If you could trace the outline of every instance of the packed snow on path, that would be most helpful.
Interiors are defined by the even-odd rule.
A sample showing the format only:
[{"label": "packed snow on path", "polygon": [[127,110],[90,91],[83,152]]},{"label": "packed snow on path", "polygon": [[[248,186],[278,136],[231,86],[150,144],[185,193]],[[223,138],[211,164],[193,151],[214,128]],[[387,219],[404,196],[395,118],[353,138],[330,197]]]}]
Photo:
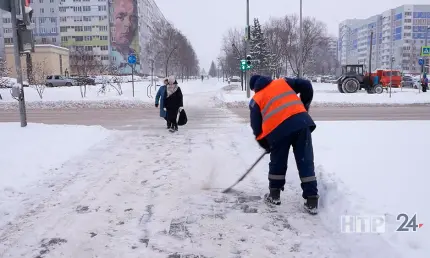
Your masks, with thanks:
[{"label": "packed snow on path", "polygon": [[70,171],[71,174],[63,174],[61,170],[63,163],[79,155],[90,147],[106,138],[110,133],[106,130],[97,126],[72,126],[58,125],[28,124],[26,128],[21,128],[19,123],[0,123],[0,162],[1,166],[0,173],[0,228],[13,221],[17,215],[30,205],[36,205],[47,191],[49,192],[51,187],[56,184],[56,179],[64,177],[68,178],[77,172]]},{"label": "packed snow on path", "polygon": [[[64,87],[46,88],[41,100],[36,90],[31,87],[25,87],[25,96],[28,108],[68,108],[85,107],[96,108],[111,107],[152,106],[155,101],[155,97],[159,87],[150,87],[148,91],[149,82],[134,82],[134,98],[132,83],[123,83],[121,87],[123,94],[119,95],[117,91],[112,87],[108,87],[106,92],[100,92],[102,85],[88,86],[85,99],[81,97],[80,87],[76,86],[70,87]],[[202,81],[200,80],[177,80],[185,96],[196,93],[202,93],[212,91],[217,91],[227,84],[221,80],[214,78]],[[10,89],[0,89],[0,93],[3,99],[0,102],[0,108],[17,108],[18,104],[16,100],[11,97]]]},{"label": "packed snow on path", "polygon": [[[391,93],[391,99],[388,92],[385,91],[381,94],[368,94],[365,90],[352,94],[342,94],[337,89],[337,85],[328,83],[313,83],[314,95],[312,106],[322,106],[367,105],[390,105],[425,104],[430,104],[430,93],[420,93],[417,89],[405,88],[404,89],[392,88]],[[232,84],[223,88],[223,90],[219,91],[217,97],[219,101],[230,107],[247,107],[250,99],[246,97],[246,92],[241,90],[240,84]],[[253,92],[251,92],[251,97],[253,96]]]},{"label": "packed snow on path", "polygon": [[[219,193],[237,180],[261,153],[254,140],[248,125],[238,124],[228,117],[217,121],[219,125],[210,129],[181,127],[179,132],[173,135],[163,129],[164,122],[160,120],[160,130],[116,132],[107,143],[76,159],[68,162],[58,169],[57,174],[65,175],[75,173],[70,180],[59,178],[59,187],[53,187],[51,196],[35,204],[35,208],[0,230],[0,257],[34,257],[44,252],[44,257],[152,257],[221,257],[318,257],[355,258],[404,257],[425,258],[430,251],[427,241],[429,232],[426,226],[430,211],[419,196],[424,196],[428,177],[426,170],[426,149],[430,142],[427,138],[420,139],[420,132],[430,130],[430,122],[320,122],[314,134],[315,157],[321,197],[320,215],[312,216],[303,211],[300,184],[294,160],[290,158],[286,189],[282,194],[283,205],[271,209],[263,203],[261,198],[267,191],[267,157],[255,169],[231,194]],[[386,215],[387,221],[386,234],[341,234],[340,219],[342,215]],[[398,213],[417,214],[417,221],[425,225],[417,232],[395,233],[393,228],[401,223],[395,219]]]}]

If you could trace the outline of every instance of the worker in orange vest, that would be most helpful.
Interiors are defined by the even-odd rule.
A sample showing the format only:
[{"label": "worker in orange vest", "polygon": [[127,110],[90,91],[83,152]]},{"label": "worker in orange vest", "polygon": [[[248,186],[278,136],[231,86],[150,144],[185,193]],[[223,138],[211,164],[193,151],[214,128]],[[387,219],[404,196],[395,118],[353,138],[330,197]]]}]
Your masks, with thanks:
[{"label": "worker in orange vest", "polygon": [[289,150],[292,145],[301,182],[301,187],[303,191],[302,196],[305,200],[304,206],[305,210],[311,214],[316,214],[318,209],[318,201],[319,197],[318,192],[314,166],[314,160],[311,133],[315,130],[316,126],[313,120],[308,113],[309,108],[313,97],[313,90],[312,85],[308,80],[300,79],[284,78],[273,80],[268,77],[257,75],[253,75],[250,79],[249,85],[251,90],[255,93],[249,105],[250,109],[251,126],[254,134],[260,146],[270,154],[269,173],[268,177],[269,181],[269,193],[264,196],[265,202],[270,204],[281,205],[280,194],[284,189],[288,160]]}]

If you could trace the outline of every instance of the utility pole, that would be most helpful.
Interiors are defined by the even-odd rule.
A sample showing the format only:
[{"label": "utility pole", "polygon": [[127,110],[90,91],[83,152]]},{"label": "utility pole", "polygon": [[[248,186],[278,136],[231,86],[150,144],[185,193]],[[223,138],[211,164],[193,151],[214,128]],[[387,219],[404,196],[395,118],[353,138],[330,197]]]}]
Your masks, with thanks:
[{"label": "utility pole", "polygon": [[[428,55],[426,58],[426,62],[424,62],[423,69],[425,72],[425,68],[424,68],[426,65],[427,64],[429,68],[427,71],[427,75],[430,69],[430,61]],[[430,26],[428,26],[426,31],[425,38],[425,46],[429,46],[427,45],[428,43],[428,33],[430,29]]]},{"label": "utility pole", "polygon": [[[249,0],[246,0],[246,30],[247,36],[246,34],[245,49],[245,55],[246,57],[249,53],[249,46],[250,34],[250,30],[249,11]],[[244,75],[244,76],[247,98],[250,98],[250,89],[249,84],[247,80],[247,70],[245,70]]]},{"label": "utility pole", "polygon": [[303,60],[303,29],[302,24],[303,26],[302,11],[302,0],[300,0],[300,36],[299,40],[300,44],[299,49],[299,70],[298,77],[301,78],[303,77],[303,71],[304,67]]},{"label": "utility pole", "polygon": [[[24,20],[25,14],[25,10],[23,1],[10,0],[11,8],[11,19],[13,36],[14,52],[15,67],[17,75],[17,82],[19,86],[19,92],[15,92],[17,94],[13,94],[18,98],[19,103],[19,107],[21,127],[27,127],[27,120],[25,102],[22,72],[19,45],[18,35],[17,18],[17,2],[22,3],[19,7],[23,10],[21,12]],[[15,90],[16,91],[16,87]]]},{"label": "utility pole", "polygon": [[392,82],[393,66],[393,62],[395,61],[395,57],[393,55],[391,58],[390,73],[390,87],[389,96],[391,99],[392,87]]}]

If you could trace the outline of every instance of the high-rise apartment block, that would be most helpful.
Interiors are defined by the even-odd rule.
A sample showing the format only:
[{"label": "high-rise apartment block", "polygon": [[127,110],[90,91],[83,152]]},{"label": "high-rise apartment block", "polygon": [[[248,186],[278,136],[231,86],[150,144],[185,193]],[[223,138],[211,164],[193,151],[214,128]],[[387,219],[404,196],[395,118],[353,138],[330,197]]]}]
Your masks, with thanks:
[{"label": "high-rise apartment block", "polygon": [[405,5],[395,8],[365,19],[351,19],[343,21],[339,26],[339,52],[338,56],[341,64],[364,64],[367,70],[370,54],[370,42],[372,42],[372,70],[378,69],[389,69],[391,66],[391,61],[394,56],[393,68],[403,71],[404,73],[419,74],[421,68],[418,63],[420,57],[421,47],[426,44],[426,39],[430,44],[430,5]]},{"label": "high-rise apartment block", "polygon": [[[33,34],[37,44],[51,44],[69,48],[72,52],[77,48],[90,52],[105,64],[112,63],[120,67],[121,72],[125,74],[131,73],[131,67],[127,64],[128,55],[136,55],[138,62],[135,68],[135,72],[149,74],[149,65],[144,55],[145,46],[152,34],[156,23],[165,20],[163,15],[153,0],[31,0],[31,5],[34,11],[32,20]],[[0,44],[0,55],[4,54],[4,45],[13,44],[12,37],[12,26],[10,18],[10,13],[0,12],[1,22],[0,20],[2,42]]]}]

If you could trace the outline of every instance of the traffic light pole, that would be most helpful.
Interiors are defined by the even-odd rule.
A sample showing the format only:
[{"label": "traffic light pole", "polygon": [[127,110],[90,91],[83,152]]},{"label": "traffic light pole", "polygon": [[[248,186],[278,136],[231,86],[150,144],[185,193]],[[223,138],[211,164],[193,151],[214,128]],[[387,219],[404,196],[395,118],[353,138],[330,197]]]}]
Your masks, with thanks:
[{"label": "traffic light pole", "polygon": [[[17,75],[17,82],[19,86],[19,91],[18,96],[20,117],[21,127],[27,127],[27,120],[25,102],[22,72],[20,54],[18,42],[18,38],[17,17],[17,7],[16,0],[10,0],[11,6],[11,19],[13,36],[14,50],[15,67]],[[22,12],[24,18],[24,7],[21,12]],[[19,1],[22,5],[23,5],[23,1]]]},{"label": "traffic light pole", "polygon": [[[250,34],[250,30],[249,13],[249,0],[246,0],[246,24],[247,28],[246,33],[247,33],[246,37],[245,48],[245,55],[246,57],[249,53],[249,43],[250,37],[249,39]],[[250,89],[249,84],[247,80],[248,75],[247,77],[248,72],[249,71],[245,70],[244,75],[245,79],[245,83],[247,98],[250,98]]]}]

